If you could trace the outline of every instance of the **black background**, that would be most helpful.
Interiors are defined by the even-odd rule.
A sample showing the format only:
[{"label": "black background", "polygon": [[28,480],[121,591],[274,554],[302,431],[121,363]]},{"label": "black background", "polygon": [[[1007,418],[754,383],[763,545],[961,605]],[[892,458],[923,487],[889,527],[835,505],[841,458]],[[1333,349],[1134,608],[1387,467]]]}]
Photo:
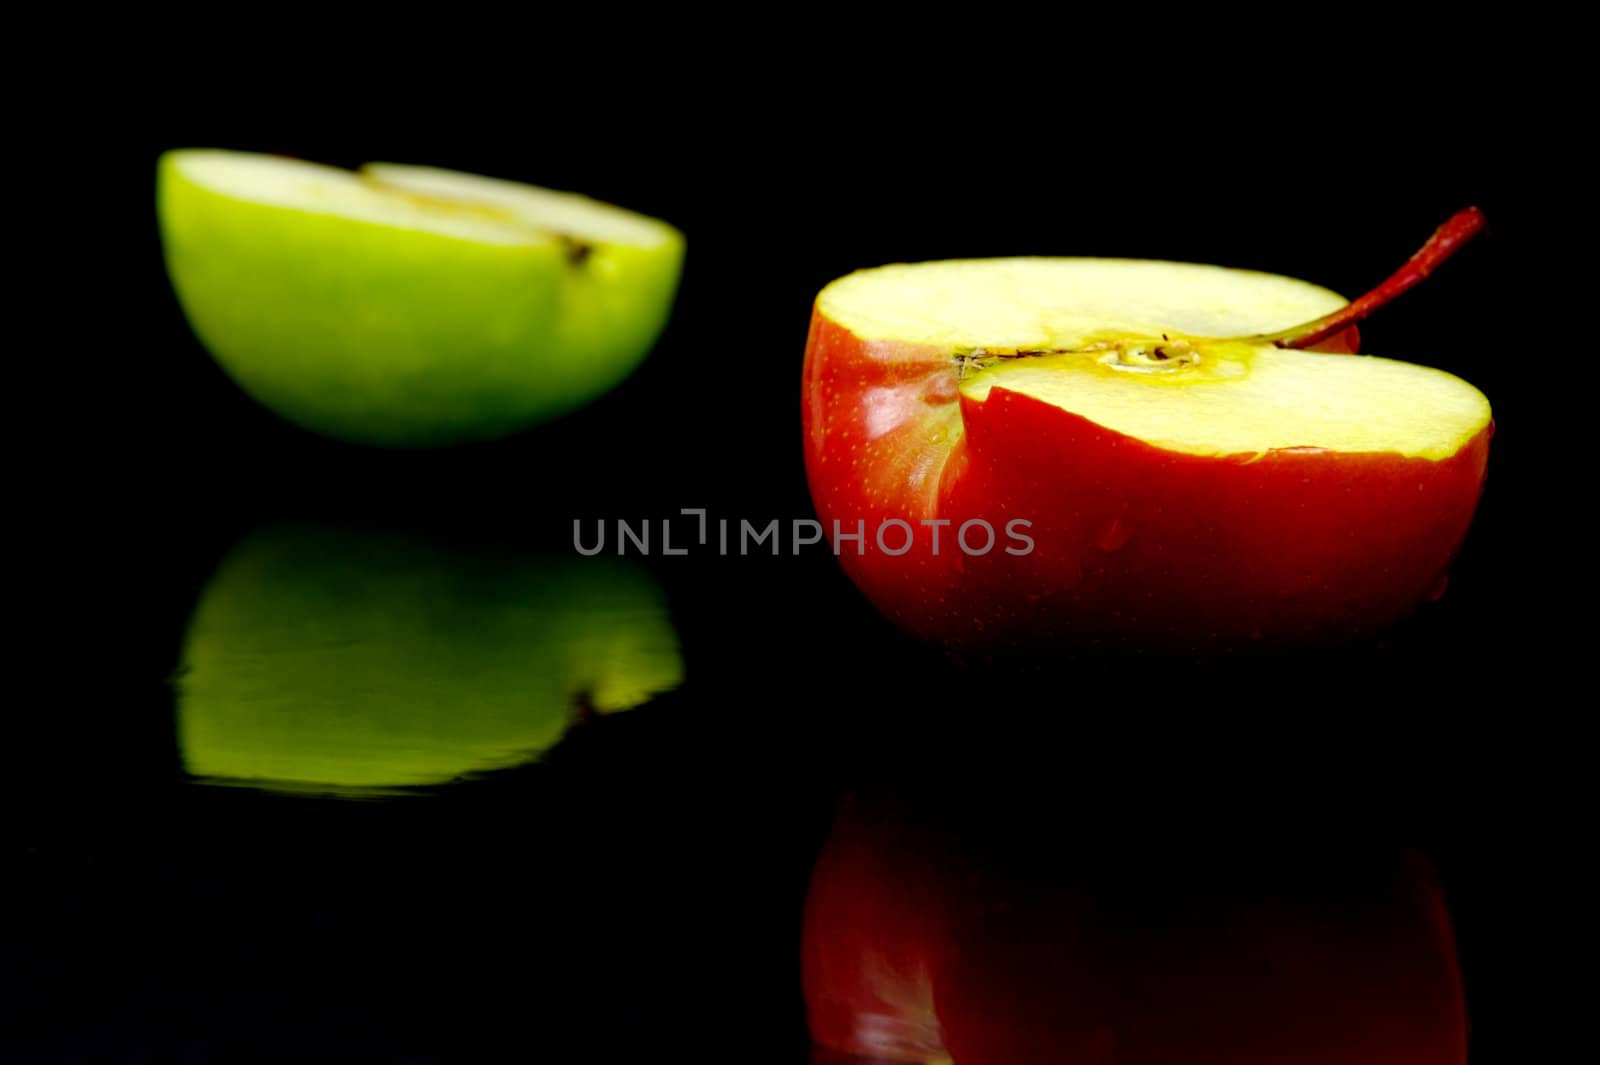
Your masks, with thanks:
[{"label": "black background", "polygon": [[[47,501],[25,525],[48,543],[24,577],[50,592],[32,616],[47,684],[24,713],[6,878],[23,896],[1,937],[22,1061],[326,1061],[631,1060],[651,1054],[749,1062],[806,1059],[795,947],[807,873],[839,792],[862,783],[939,781],[1004,838],[1073,855],[1074,825],[1154,841],[1197,819],[1263,845],[1331,831],[1420,846],[1438,865],[1458,923],[1478,1062],[1524,1061],[1536,1018],[1562,996],[1546,963],[1565,919],[1566,761],[1533,577],[1552,532],[1525,515],[1545,515],[1544,409],[1517,354],[1536,285],[1533,214],[1556,194],[1530,179],[1526,84],[1488,58],[1425,88],[1378,63],[1365,90],[1264,76],[1217,98],[1189,93],[1185,63],[1156,65],[1150,105],[1106,88],[1001,80],[986,66],[916,64],[857,99],[838,61],[818,56],[792,96],[711,62],[641,90],[609,64],[544,66],[528,97],[608,81],[629,91],[531,109],[432,99],[429,88],[300,77],[296,94],[245,93],[226,77],[202,104],[166,88],[127,105],[78,177],[97,197],[67,264],[107,293],[92,312],[63,312],[50,365],[63,381],[25,478]],[[800,361],[812,296],[833,277],[880,262],[1013,254],[1080,254],[1195,260],[1290,274],[1354,295],[1379,280],[1452,211],[1471,202],[1489,213],[1491,233],[1363,330],[1366,350],[1457,372],[1490,396],[1498,421],[1486,496],[1445,598],[1393,633],[1361,646],[1247,661],[1102,661],[1064,655],[998,668],[957,664],[903,641],[859,598],[825,550],[774,559],[651,558],[683,640],[689,683],[645,710],[583,725],[546,762],[400,802],[335,802],[204,788],[185,781],[172,739],[170,687],[186,616],[216,561],[244,531],[278,518],[412,528],[564,551],[574,518],[661,518],[698,505],[730,520],[810,517],[798,431]],[[190,333],[165,278],[152,207],[154,158],[177,145],[267,150],[350,166],[377,159],[432,164],[583,191],[674,222],[690,250],[674,320],[651,359],[618,391],[572,417],[499,444],[432,453],[373,453],[311,438],[260,410],[222,375]]]}]

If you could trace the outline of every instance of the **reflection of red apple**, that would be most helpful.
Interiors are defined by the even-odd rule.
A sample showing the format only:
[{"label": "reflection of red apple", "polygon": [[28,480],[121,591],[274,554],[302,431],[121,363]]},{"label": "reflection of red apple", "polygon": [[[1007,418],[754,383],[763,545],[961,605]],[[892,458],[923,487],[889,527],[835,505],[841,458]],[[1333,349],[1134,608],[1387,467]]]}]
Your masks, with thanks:
[{"label": "reflection of red apple", "polygon": [[932,1061],[942,1054],[943,1037],[933,1007],[933,974],[940,969],[955,905],[947,872],[939,865],[937,843],[871,805],[847,799],[813,874],[806,910],[803,938],[803,981],[813,1040],[828,1049],[898,1061]]},{"label": "reflection of red apple", "polygon": [[1439,370],[1357,355],[1354,320],[1416,282],[1482,224],[1477,212],[1463,212],[1386,284],[1352,305],[1318,287],[1288,278],[1194,264],[1092,259],[1023,259],[922,263],[862,271],[829,285],[816,300],[807,348],[803,394],[806,463],[813,499],[827,531],[862,538],[836,541],[845,570],[876,605],[912,633],[958,645],[1003,646],[1038,639],[1168,648],[1222,648],[1350,637],[1385,627],[1437,592],[1471,521],[1485,475],[1490,429],[1489,404],[1475,388]]},{"label": "reflection of red apple", "polygon": [[958,1065],[1457,1065],[1466,1060],[1465,1015],[1450,923],[1429,865],[1418,857],[1290,860],[1280,869],[1252,857],[1245,875],[1173,862],[1161,882],[1145,876],[1161,863],[1140,861],[1138,873],[1106,866],[1091,846],[1073,852],[1084,867],[1037,880],[1000,873],[997,864],[970,860],[957,838],[920,830],[876,806],[847,802],[814,872],[804,931],[804,987],[813,1039],[832,1052],[914,1062],[952,1060]]}]

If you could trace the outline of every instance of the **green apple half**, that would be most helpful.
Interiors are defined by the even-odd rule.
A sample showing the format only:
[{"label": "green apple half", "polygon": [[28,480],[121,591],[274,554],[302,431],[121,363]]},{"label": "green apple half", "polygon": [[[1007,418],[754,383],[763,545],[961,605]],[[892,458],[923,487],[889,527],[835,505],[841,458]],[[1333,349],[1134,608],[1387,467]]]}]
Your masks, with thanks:
[{"label": "green apple half", "polygon": [[177,688],[177,737],[187,772],[209,781],[295,791],[379,793],[445,782],[464,775],[526,763],[556,744],[579,717],[628,710],[681,683],[684,667],[661,589],[638,567],[618,559],[533,557],[466,551],[394,534],[299,526],[277,526],[254,532],[232,550],[205,588],[188,624]]},{"label": "green apple half", "polygon": [[179,150],[163,154],[158,167],[158,213],[168,271],[192,328],[226,372],[251,396],[289,421],[329,437],[379,446],[423,447],[497,438],[572,410],[598,397],[624,379],[646,355],[667,321],[679,279],[685,241],[671,225],[577,195],[438,169],[373,163],[358,173],[285,158],[216,150]]}]

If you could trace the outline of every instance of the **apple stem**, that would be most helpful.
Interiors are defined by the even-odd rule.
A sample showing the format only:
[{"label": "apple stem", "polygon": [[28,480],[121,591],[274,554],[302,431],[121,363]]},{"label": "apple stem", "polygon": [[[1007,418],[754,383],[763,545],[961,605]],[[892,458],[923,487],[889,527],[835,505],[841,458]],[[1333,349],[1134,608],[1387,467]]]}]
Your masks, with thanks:
[{"label": "apple stem", "polygon": [[1486,222],[1483,212],[1478,207],[1468,207],[1458,212],[1437,229],[1423,246],[1398,270],[1378,286],[1356,300],[1324,317],[1274,333],[1262,334],[1238,339],[1285,348],[1304,349],[1323,341],[1364,319],[1374,311],[1419,283],[1470,240],[1484,229]]}]

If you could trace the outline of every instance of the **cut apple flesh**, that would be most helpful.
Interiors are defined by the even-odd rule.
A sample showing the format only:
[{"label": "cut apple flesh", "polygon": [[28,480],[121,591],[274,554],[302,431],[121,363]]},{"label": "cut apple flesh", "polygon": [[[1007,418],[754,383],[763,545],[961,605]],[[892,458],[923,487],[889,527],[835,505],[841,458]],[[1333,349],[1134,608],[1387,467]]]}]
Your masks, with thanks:
[{"label": "cut apple flesh", "polygon": [[592,243],[609,243],[645,248],[659,247],[676,239],[674,230],[654,220],[574,193],[551,190],[524,184],[436,168],[374,162],[363,167],[361,174],[370,187],[392,196],[409,198],[422,205],[447,204],[456,209],[475,209],[512,224]]},{"label": "cut apple flesh", "polygon": [[[1214,352],[1201,345],[1200,363],[1169,363],[1170,369],[1117,364],[1089,354],[1052,356],[1004,362],[965,381],[962,392],[981,403],[995,386],[1028,395],[1084,417],[1104,427],[1170,450],[1196,454],[1231,455],[1301,447],[1351,452],[1390,452],[1439,460],[1454,454],[1488,422],[1489,408],[1481,393],[1446,373],[1399,362],[1363,356],[1342,357],[1280,349],[1228,345]],[[1151,389],[1152,380],[1166,387]]]},{"label": "cut apple flesh", "polygon": [[1342,297],[1312,284],[1272,275],[1181,263],[1090,259],[1009,259],[900,265],[857,273],[832,284],[819,296],[818,312],[864,341],[885,341],[947,349],[961,369],[960,394],[982,404],[996,388],[1027,395],[1109,429],[1171,451],[1200,455],[1234,455],[1303,448],[1355,453],[1382,452],[1438,460],[1453,455],[1490,422],[1489,402],[1474,387],[1445,372],[1386,359],[1297,351],[1221,338],[1267,333],[1316,318],[1344,305]]},{"label": "cut apple flesh", "polygon": [[672,229],[649,218],[578,195],[429,168],[371,163],[360,173],[288,158],[218,150],[192,150],[181,153],[177,166],[188,180],[219,194],[252,202],[492,244],[515,245],[543,244],[563,238],[653,248],[672,240]]}]

